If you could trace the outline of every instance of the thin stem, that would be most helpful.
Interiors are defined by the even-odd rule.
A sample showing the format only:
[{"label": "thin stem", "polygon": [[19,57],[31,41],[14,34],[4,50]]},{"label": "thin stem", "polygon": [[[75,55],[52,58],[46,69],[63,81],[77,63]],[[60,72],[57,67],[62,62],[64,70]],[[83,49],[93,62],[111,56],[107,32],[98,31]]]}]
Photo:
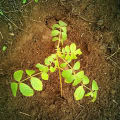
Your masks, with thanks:
[{"label": "thin stem", "polygon": [[36,76],[42,73],[40,72],[38,73],[37,73],[33,75],[31,75],[31,76],[26,78],[19,82],[23,82],[31,78],[32,77]]}]

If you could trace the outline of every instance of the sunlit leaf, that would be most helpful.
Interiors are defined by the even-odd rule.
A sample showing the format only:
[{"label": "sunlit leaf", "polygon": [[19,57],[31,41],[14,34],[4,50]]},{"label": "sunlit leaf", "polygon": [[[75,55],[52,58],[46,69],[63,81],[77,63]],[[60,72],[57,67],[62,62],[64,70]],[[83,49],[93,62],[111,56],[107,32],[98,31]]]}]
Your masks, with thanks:
[{"label": "sunlit leaf", "polygon": [[58,24],[54,24],[52,27],[53,30],[57,28],[60,28],[60,25]]},{"label": "sunlit leaf", "polygon": [[48,67],[39,63],[37,65],[36,63],[36,67],[41,71],[44,72],[48,72]]},{"label": "sunlit leaf", "polygon": [[59,23],[60,26],[63,27],[65,26],[66,28],[67,24],[66,23],[60,20]]},{"label": "sunlit leaf", "polygon": [[65,34],[67,32],[67,28],[65,27],[60,28],[62,29]]},{"label": "sunlit leaf", "polygon": [[35,77],[31,77],[30,81],[33,88],[38,91],[42,91],[43,87],[42,81],[39,79]]},{"label": "sunlit leaf", "polygon": [[27,96],[33,96],[34,92],[33,89],[26,84],[24,83],[20,83],[19,85],[20,93],[21,91],[22,95]]},{"label": "sunlit leaf", "polygon": [[67,38],[67,34],[64,32],[62,32],[62,39],[64,42]]},{"label": "sunlit leaf", "polygon": [[84,71],[81,71],[76,74],[74,76],[75,79],[72,85],[75,86],[79,84],[82,80],[82,79],[84,76]]},{"label": "sunlit leaf", "polygon": [[4,15],[2,11],[0,9],[0,15]]},{"label": "sunlit leaf", "polygon": [[56,54],[51,54],[51,56],[54,60],[56,58]]},{"label": "sunlit leaf", "polygon": [[50,72],[55,72],[56,68],[55,68],[51,66],[50,68]]},{"label": "sunlit leaf", "polygon": [[37,3],[39,0],[33,0]]},{"label": "sunlit leaf", "polygon": [[76,56],[78,54],[79,55],[83,54],[82,53],[80,49],[77,49],[75,52]]},{"label": "sunlit leaf", "polygon": [[71,52],[75,52],[76,51],[76,47],[75,43],[72,43],[70,46],[70,48]]},{"label": "sunlit leaf", "polygon": [[84,77],[82,79],[83,84],[86,84],[84,85],[89,84],[89,78],[88,77],[84,75]]},{"label": "sunlit leaf", "polygon": [[34,70],[26,70],[26,74],[29,76],[33,75],[35,72]]},{"label": "sunlit leaf", "polygon": [[45,62],[44,60],[45,64],[46,65],[50,65],[51,63],[48,58],[45,58]]},{"label": "sunlit leaf", "polygon": [[28,0],[22,0],[22,2],[24,5],[27,1]]},{"label": "sunlit leaf", "polygon": [[13,96],[15,97],[17,92],[18,86],[18,84],[14,82],[11,83],[11,88]]},{"label": "sunlit leaf", "polygon": [[53,36],[52,41],[56,41],[60,39],[58,37],[54,37]]},{"label": "sunlit leaf", "polygon": [[63,70],[62,72],[62,76],[67,79],[68,77],[69,79],[72,75],[72,70],[70,69],[68,70]]},{"label": "sunlit leaf", "polygon": [[57,30],[52,30],[51,36],[52,35],[53,36],[57,36],[60,32]]},{"label": "sunlit leaf", "polygon": [[80,66],[80,62],[78,61],[74,64],[73,69],[75,70],[79,70]]},{"label": "sunlit leaf", "polygon": [[15,80],[19,82],[22,78],[23,74],[23,70],[16,70],[18,71],[14,72],[13,76]]},{"label": "sunlit leaf", "polygon": [[5,52],[7,48],[8,47],[4,45],[2,48],[2,51]]},{"label": "sunlit leaf", "polygon": [[95,101],[97,97],[97,91],[94,91],[93,94],[93,100],[92,98],[91,102],[95,102]]},{"label": "sunlit leaf", "polygon": [[94,79],[92,82],[92,90],[98,90],[98,86],[96,81]]},{"label": "sunlit leaf", "polygon": [[84,95],[88,97],[89,96],[93,97],[93,92],[89,92],[86,94]]},{"label": "sunlit leaf", "polygon": [[60,64],[61,69],[62,68],[65,68],[67,65],[67,63],[64,63]]},{"label": "sunlit leaf", "polygon": [[85,91],[83,87],[84,86],[80,86],[75,90],[74,94],[75,100],[80,100],[84,97]]},{"label": "sunlit leaf", "polygon": [[74,79],[74,76],[72,74],[70,77],[65,79],[65,83],[72,83]]},{"label": "sunlit leaf", "polygon": [[47,73],[46,72],[42,72],[41,77],[43,80],[48,80],[48,76],[49,77]]},{"label": "sunlit leaf", "polygon": [[65,50],[68,54],[70,51],[70,50],[69,46],[67,46],[66,45]]}]

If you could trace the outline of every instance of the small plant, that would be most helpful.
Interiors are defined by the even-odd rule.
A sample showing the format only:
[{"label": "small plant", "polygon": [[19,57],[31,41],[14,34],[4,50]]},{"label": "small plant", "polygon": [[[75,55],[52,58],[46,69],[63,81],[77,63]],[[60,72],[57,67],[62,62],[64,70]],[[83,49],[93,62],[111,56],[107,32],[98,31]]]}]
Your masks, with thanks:
[{"label": "small plant", "polygon": [[[23,5],[24,4],[27,3],[27,0],[22,0]],[[39,0],[33,0],[37,3]]]},{"label": "small plant", "polygon": [[[24,70],[19,70],[13,73],[15,74],[13,76],[15,80],[16,81],[11,83],[11,87],[13,96],[17,96],[16,95],[18,88],[22,94],[22,95],[27,96],[33,96],[34,92],[34,90],[41,91],[43,90],[43,84],[42,80],[48,80],[49,78],[49,74],[54,72],[57,71],[59,72],[60,86],[61,90],[61,97],[62,95],[63,88],[62,90],[63,78],[64,80],[64,82],[67,83],[72,84],[72,86],[78,86],[75,91],[74,94],[75,101],[76,100],[80,100],[85,96],[91,96],[92,98],[91,102],[92,101],[93,102],[96,100],[98,88],[97,82],[94,79],[92,82],[92,87],[90,88],[86,86],[90,83],[90,82],[88,77],[85,75],[83,70],[80,70],[80,61],[76,61],[74,65],[72,67],[71,64],[70,64],[72,60],[77,60],[77,56],[82,54],[81,50],[76,48],[76,44],[74,43],[70,44],[72,45],[65,45],[67,46],[63,47],[64,42],[67,38],[67,24],[64,22],[60,20],[58,24],[54,24],[52,27],[52,32],[51,34],[53,38],[52,37],[52,41],[57,42],[58,42],[57,46],[56,47],[56,53],[52,54],[46,58],[45,59],[44,64],[45,62],[45,65],[41,64],[40,63],[36,64],[36,68],[40,69],[38,73],[35,72],[35,70],[26,70],[25,72],[28,76],[27,78],[23,79],[22,78]],[[28,80],[30,80],[31,87],[26,84],[26,83],[24,82]],[[37,77],[35,77],[39,75],[41,76],[41,80]],[[61,45],[62,47],[59,46]],[[86,93],[87,91],[87,95]]]}]

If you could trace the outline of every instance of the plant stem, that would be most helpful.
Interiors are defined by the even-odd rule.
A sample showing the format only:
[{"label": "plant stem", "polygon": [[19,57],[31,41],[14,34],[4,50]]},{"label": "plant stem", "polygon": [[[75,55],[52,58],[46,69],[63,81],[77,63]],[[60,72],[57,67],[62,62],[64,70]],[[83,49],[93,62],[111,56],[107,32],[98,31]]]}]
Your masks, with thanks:
[{"label": "plant stem", "polygon": [[23,82],[31,78],[32,77],[36,76],[42,73],[40,72],[38,73],[37,73],[33,75],[31,75],[31,76],[26,78],[19,82]]}]

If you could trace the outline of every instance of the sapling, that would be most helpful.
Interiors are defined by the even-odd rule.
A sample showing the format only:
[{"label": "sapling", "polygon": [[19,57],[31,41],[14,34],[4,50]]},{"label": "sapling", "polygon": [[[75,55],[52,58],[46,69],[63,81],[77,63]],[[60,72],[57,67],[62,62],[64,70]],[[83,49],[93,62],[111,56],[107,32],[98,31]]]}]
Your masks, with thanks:
[{"label": "sapling", "polygon": [[[75,43],[71,43],[70,45],[65,45],[67,46],[63,47],[65,40],[67,40],[67,24],[64,22],[60,20],[58,23],[59,24],[54,24],[52,27],[52,31],[51,33],[53,42],[57,42],[56,49],[56,53],[52,54],[46,58],[45,57],[44,64],[38,63],[36,64],[36,68],[38,68],[39,72],[35,73],[37,72],[34,70],[25,70],[25,74],[26,73],[28,77],[24,79],[22,79],[23,74],[24,72],[23,70],[19,70],[15,71],[13,75],[15,82],[11,82],[11,88],[13,96],[16,96],[16,94],[18,90],[19,89],[23,96],[33,96],[34,94],[34,90],[38,91],[42,91],[43,89],[43,80],[48,80],[50,74],[56,72],[54,71],[58,71],[59,75],[60,86],[61,96],[63,96],[63,87],[62,89],[63,79],[65,83],[72,84],[73,87],[78,87],[75,89],[74,96],[75,100],[79,100],[83,99],[84,96],[88,96],[92,97],[91,103],[92,101],[93,103],[96,99],[98,90],[98,86],[96,81],[94,80],[92,81],[92,85],[90,89],[87,85],[90,84],[90,80],[89,80],[88,76],[85,75],[84,71],[80,69],[80,61],[78,60],[77,59],[78,56],[82,54],[81,50],[77,48]],[[28,80],[29,80],[31,85],[31,86],[28,85],[24,82]],[[73,62],[71,61],[74,60],[76,61],[74,65],[73,66],[69,63]]]}]

